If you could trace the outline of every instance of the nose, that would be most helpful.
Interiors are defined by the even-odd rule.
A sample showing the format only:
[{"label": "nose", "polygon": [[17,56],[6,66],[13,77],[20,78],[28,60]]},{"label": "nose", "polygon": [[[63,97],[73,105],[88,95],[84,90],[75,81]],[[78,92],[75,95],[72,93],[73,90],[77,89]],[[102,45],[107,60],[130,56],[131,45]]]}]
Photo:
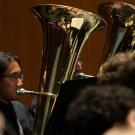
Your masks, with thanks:
[{"label": "nose", "polygon": [[21,87],[22,85],[23,87],[23,79],[18,78],[17,81],[17,86]]}]

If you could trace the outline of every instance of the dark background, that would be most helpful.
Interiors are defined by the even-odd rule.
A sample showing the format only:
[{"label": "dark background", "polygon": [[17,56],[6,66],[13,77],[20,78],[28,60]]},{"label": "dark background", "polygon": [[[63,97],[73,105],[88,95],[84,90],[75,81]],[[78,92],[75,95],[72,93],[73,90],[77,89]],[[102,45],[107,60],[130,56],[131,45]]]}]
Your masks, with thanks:
[{"label": "dark background", "polygon": [[[41,61],[42,39],[42,29],[39,21],[33,17],[30,11],[31,7],[35,5],[40,3],[51,4],[55,4],[71,6],[78,8],[97,14],[97,7],[101,2],[105,2],[108,0],[12,0],[14,1],[8,0],[0,0],[0,50],[3,51],[9,51],[9,52],[17,54],[21,59],[22,63],[22,69],[25,74],[24,85],[26,89],[34,90],[38,89],[40,73],[41,65]],[[81,55],[84,65],[83,63],[84,70],[87,74],[96,75],[99,67],[101,58],[106,36],[106,29],[104,29],[104,30],[94,33],[90,36],[85,45],[82,51]],[[26,105],[29,106],[31,100],[31,96],[20,96],[19,99],[22,102]],[[122,2],[130,3],[135,5],[135,0],[123,0]]]}]

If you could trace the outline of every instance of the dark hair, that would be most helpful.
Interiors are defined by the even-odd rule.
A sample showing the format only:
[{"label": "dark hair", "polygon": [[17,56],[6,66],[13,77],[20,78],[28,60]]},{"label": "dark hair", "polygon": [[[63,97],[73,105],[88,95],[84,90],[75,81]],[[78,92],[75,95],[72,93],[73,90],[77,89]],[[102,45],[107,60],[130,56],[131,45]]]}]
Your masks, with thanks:
[{"label": "dark hair", "polygon": [[66,128],[69,135],[75,135],[73,134],[81,135],[85,134],[86,135],[87,133],[93,135],[100,135],[106,130],[111,127],[114,123],[118,122],[124,124],[126,123],[126,117],[130,110],[134,108],[135,108],[135,95],[133,91],[131,89],[117,85],[109,86],[111,85],[104,85],[100,86],[92,86],[82,90],[78,97],[74,100],[70,106],[66,117],[68,126],[67,124]]},{"label": "dark hair", "polygon": [[118,83],[134,89],[135,89],[135,82],[134,84],[135,76],[135,55],[132,55],[134,54],[130,52],[122,53],[122,52],[115,55],[110,59],[103,64],[101,66],[99,72],[97,76],[98,80],[98,83]]},{"label": "dark hair", "polygon": [[20,66],[20,61],[18,57],[17,56],[12,54],[8,52],[4,52],[0,51],[0,75],[2,75],[6,70],[11,61],[16,61]]}]

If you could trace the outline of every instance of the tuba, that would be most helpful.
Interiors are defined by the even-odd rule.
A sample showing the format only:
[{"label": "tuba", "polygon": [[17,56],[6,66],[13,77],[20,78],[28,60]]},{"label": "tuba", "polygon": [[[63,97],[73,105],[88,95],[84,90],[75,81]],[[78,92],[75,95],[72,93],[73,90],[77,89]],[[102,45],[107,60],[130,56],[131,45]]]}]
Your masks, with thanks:
[{"label": "tuba", "polygon": [[56,100],[59,93],[60,87],[63,82],[67,80],[71,80],[73,78],[75,63],[76,65],[77,60],[82,48],[83,48],[84,44],[92,32],[102,29],[106,25],[106,21],[102,18],[90,12],[84,11],[80,9],[72,7],[60,5],[50,4],[39,4],[41,5],[36,5],[32,7],[32,13],[35,17],[39,19],[40,22],[43,29],[43,38],[42,61],[41,74],[40,78],[39,91],[41,93],[45,93],[44,97],[43,95],[42,95],[38,97],[38,104],[37,102],[38,107],[35,120],[35,125],[33,133],[35,135],[42,135],[45,133],[45,129],[48,122]]},{"label": "tuba", "polygon": [[103,52],[104,56],[103,56],[101,61],[104,62],[116,53],[119,52],[128,51],[132,51],[134,54],[135,44],[135,6],[133,6],[133,5],[121,2],[106,2],[108,3],[103,3],[98,6],[98,11],[102,17],[106,20],[108,24],[107,31],[106,44],[105,44]]}]

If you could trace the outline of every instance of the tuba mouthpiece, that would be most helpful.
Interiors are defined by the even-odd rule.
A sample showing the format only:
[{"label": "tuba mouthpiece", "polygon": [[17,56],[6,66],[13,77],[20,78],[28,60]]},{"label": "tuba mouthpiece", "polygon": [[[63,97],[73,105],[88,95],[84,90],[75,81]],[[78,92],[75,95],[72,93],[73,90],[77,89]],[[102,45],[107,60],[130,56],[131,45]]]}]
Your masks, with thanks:
[{"label": "tuba mouthpiece", "polygon": [[16,91],[18,95],[19,93],[19,95],[24,94],[36,95],[39,96],[37,95],[45,96],[49,96],[55,98],[56,98],[56,95],[51,93],[43,92],[39,92],[27,90],[23,88],[21,88]]}]

